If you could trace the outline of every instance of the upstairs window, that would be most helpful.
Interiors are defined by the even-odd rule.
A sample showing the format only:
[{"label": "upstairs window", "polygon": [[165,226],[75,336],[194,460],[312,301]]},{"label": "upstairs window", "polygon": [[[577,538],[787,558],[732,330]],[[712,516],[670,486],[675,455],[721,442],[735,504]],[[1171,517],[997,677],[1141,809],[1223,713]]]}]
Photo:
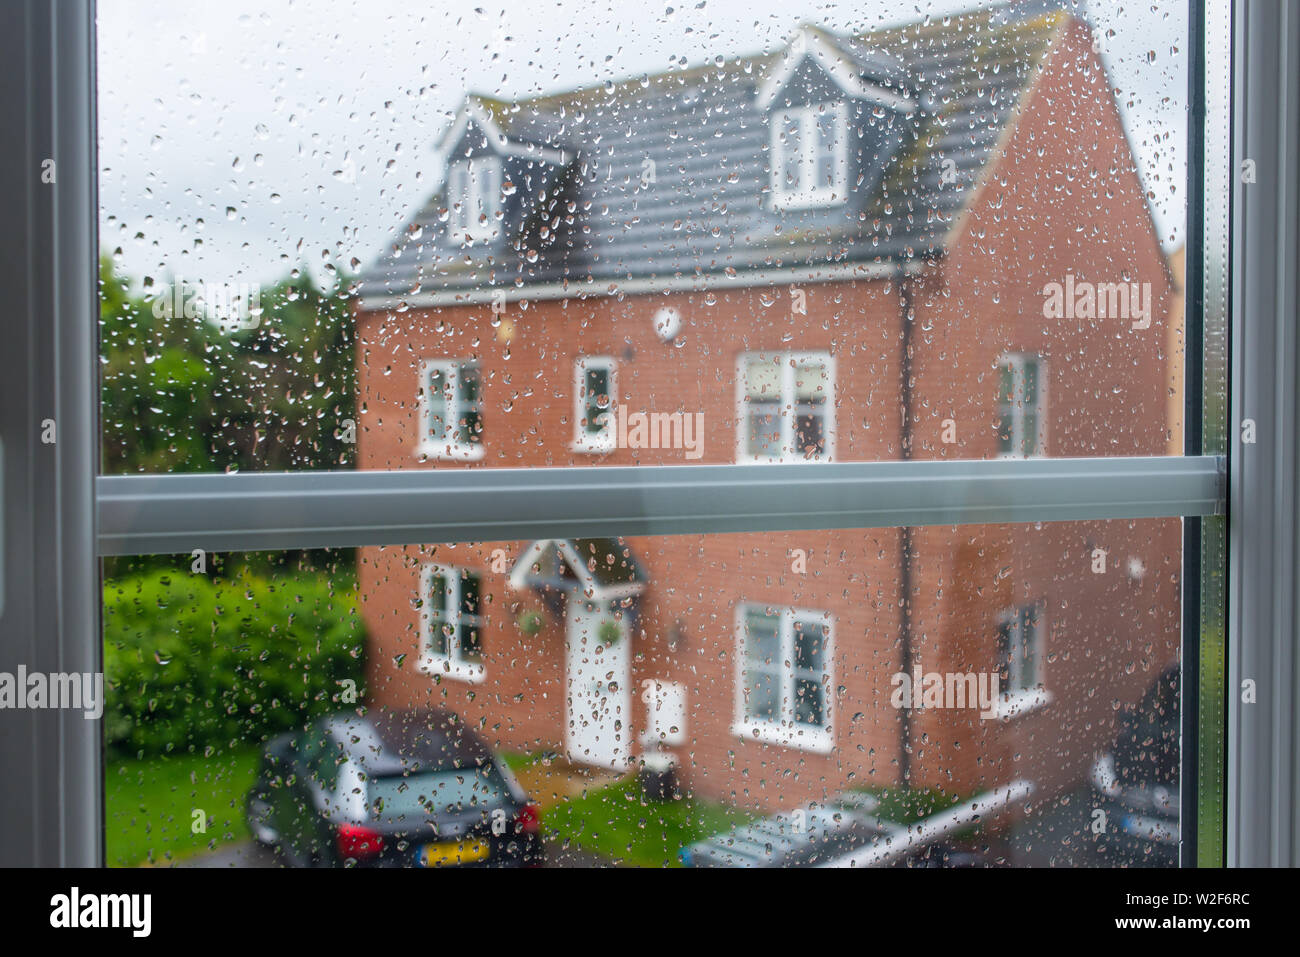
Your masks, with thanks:
[{"label": "upstairs window", "polygon": [[847,192],[847,108],[843,102],[804,107],[774,112],[771,124],[771,164],[770,185],[773,208],[790,209],[834,206],[844,202]]},{"label": "upstairs window", "polygon": [[470,240],[484,240],[494,238],[499,230],[502,190],[502,173],[500,161],[495,157],[481,157],[453,162],[447,172],[447,199],[451,232]]},{"label": "upstairs window", "polygon": [[609,451],[616,447],[615,413],[614,409],[615,393],[615,362],[611,357],[579,357],[575,364],[576,389],[575,394],[576,433],[574,443],[575,451],[598,453]]},{"label": "upstairs window", "polygon": [[742,356],[740,364],[741,399],[738,417],[740,431],[738,457],[741,462],[792,462],[829,460],[832,452],[833,413],[831,398],[833,390],[833,362],[828,354],[767,353]]},{"label": "upstairs window", "polygon": [[1003,458],[1022,458],[1044,455],[1044,436],[1042,364],[1040,358],[1034,355],[1008,355],[1003,357],[999,365],[998,434],[998,451]]},{"label": "upstairs window", "polygon": [[422,364],[421,413],[421,431],[418,452],[431,458],[464,460],[481,458],[483,454],[481,376],[476,362],[432,360]]}]

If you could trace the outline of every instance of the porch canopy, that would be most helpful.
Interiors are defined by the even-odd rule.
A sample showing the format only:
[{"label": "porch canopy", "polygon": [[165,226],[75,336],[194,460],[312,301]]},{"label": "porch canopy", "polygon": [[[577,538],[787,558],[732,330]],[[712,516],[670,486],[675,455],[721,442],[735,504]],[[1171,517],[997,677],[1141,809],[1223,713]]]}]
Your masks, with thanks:
[{"label": "porch canopy", "polygon": [[638,562],[629,545],[621,538],[575,538],[571,539],[541,539],[532,542],[523,550],[510,576],[510,585],[517,590],[532,589],[544,594],[565,596],[577,592],[590,601],[618,601],[639,597],[648,583],[643,566]]}]

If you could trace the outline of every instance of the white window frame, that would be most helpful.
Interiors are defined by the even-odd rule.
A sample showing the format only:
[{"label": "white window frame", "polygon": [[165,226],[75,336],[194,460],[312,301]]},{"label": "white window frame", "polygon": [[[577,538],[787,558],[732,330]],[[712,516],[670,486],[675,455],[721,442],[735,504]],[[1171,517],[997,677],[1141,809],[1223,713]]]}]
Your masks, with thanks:
[{"label": "white window frame", "polygon": [[[834,207],[845,203],[848,190],[848,156],[847,145],[849,129],[847,103],[842,100],[774,111],[770,115],[770,165],[769,184],[771,204],[774,209],[787,210]],[[817,147],[816,123],[821,117],[829,117],[834,125],[831,160],[834,180],[828,184],[807,182],[815,176],[820,156]],[[785,160],[791,145],[782,134],[786,126],[798,123],[799,181],[793,185],[787,185],[784,178]]]},{"label": "white window frame", "polygon": [[[463,405],[460,395],[460,381],[463,368],[478,366],[478,360],[426,359],[421,361],[419,368],[419,432],[416,449],[417,457],[456,461],[478,461],[486,454],[481,428],[481,419],[483,410],[482,379],[480,374],[479,395],[477,405],[480,416],[480,441],[467,443],[459,440],[459,423]],[[432,413],[430,375],[434,370],[443,372],[445,380],[445,395],[446,413],[443,418],[442,441],[430,437]]]},{"label": "white window frame", "polygon": [[[828,611],[747,601],[738,603],[735,614],[736,654],[732,734],[748,741],[756,741],[825,755],[834,751],[834,617]],[[777,722],[754,721],[747,714],[748,690],[745,685],[748,662],[746,651],[748,613],[774,611],[780,615],[780,659],[776,666],[781,680],[779,695],[782,712]],[[794,719],[796,670],[793,665],[794,627],[797,620],[815,620],[825,626],[825,645],[823,651],[823,723],[820,727],[798,724]]]},{"label": "white window frame", "polygon": [[[1012,451],[998,450],[998,457],[1002,459],[1026,459],[1044,457],[1047,453],[1047,366],[1042,356],[1036,353],[1008,352],[999,358],[996,370],[997,410],[998,428],[1000,428],[1004,410],[1010,410],[1012,423],[1011,438]],[[1036,423],[1036,433],[1032,450],[1024,451],[1026,413],[1030,404],[1022,399],[1018,402],[1014,398],[1009,402],[1004,401],[1002,395],[1002,371],[1005,366],[1011,366],[1015,390],[1023,394],[1026,377],[1025,371],[1027,360],[1033,360],[1036,370],[1036,391],[1035,400],[1032,404]],[[996,440],[1001,443],[1000,431]]]},{"label": "white window frame", "polygon": [[[476,624],[479,630],[480,644],[485,634],[485,621],[482,612],[484,575],[478,569],[428,563],[421,567],[419,600],[421,609],[419,637],[420,643],[418,667],[422,673],[478,683],[486,679],[486,666],[481,662],[474,662],[459,656],[459,629],[462,624]],[[440,575],[447,584],[437,618],[438,623],[449,627],[451,634],[447,636],[448,655],[436,655],[432,649],[435,618],[432,591],[434,579]],[[479,580],[480,605],[479,614],[470,616],[464,613],[462,604],[461,583],[462,575],[472,575]]]},{"label": "white window frame", "polygon": [[501,226],[503,172],[501,158],[494,156],[486,155],[456,159],[449,163],[446,176],[445,190],[450,229],[453,235],[461,235],[471,241],[493,240],[499,233]]},{"label": "white window frame", "polygon": [[[574,439],[571,445],[572,451],[589,454],[602,454],[614,450],[617,445],[616,405],[617,401],[616,373],[617,361],[611,356],[584,356],[576,357],[574,364]],[[586,372],[595,369],[603,370],[607,377],[607,386],[610,402],[600,429],[595,432],[588,431],[585,424],[587,413]]]},{"label": "white window frame", "polygon": [[[1009,625],[1012,631],[1013,650],[1017,645],[1014,635],[1024,627],[1026,618],[1032,618],[1034,622],[1031,643],[1034,668],[1037,680],[1031,685],[999,688],[999,698],[995,705],[996,716],[1000,718],[1022,715],[1038,709],[1050,703],[1051,695],[1047,688],[1046,674],[1047,652],[1045,606],[1040,602],[1006,608],[998,615],[994,652],[994,674],[1001,673],[1001,651],[999,644],[1001,630]],[[1014,660],[1007,666],[1010,674],[1015,664]]]},{"label": "white window frame", "polygon": [[[736,460],[739,464],[820,464],[834,461],[835,429],[836,368],[834,356],[828,352],[806,351],[802,352],[766,351],[759,350],[740,354],[737,361],[736,393],[737,431]],[[750,419],[750,403],[748,399],[748,367],[754,359],[769,361],[779,358],[782,375],[781,390],[777,402],[781,422],[780,455],[776,457],[755,456],[749,452]],[[796,397],[796,369],[799,364],[811,360],[822,362],[826,370],[826,398],[823,415],[823,431],[824,445],[822,454],[810,457],[803,455],[795,447],[795,426],[798,416]]]}]

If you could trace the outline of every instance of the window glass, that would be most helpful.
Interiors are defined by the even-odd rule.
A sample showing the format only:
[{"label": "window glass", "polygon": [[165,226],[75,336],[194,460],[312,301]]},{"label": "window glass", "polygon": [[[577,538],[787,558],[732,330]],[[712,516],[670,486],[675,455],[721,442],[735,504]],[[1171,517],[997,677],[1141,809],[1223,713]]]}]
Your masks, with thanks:
[{"label": "window glass", "polygon": [[580,357],[575,364],[576,391],[575,396],[576,435],[575,448],[598,452],[608,452],[616,447],[618,434],[614,378],[615,362],[607,357]]},{"label": "window glass", "polygon": [[477,364],[468,361],[429,360],[424,363],[426,371],[426,386],[420,396],[421,416],[424,422],[423,438],[418,447],[421,454],[434,459],[471,459],[481,456],[483,443],[480,374]]},{"label": "window glass", "polygon": [[[1186,79],[1186,6],[922,4],[690,6],[659,17],[562,1],[543,15],[520,1],[485,9],[308,3],[259,12],[102,0],[100,16],[102,462],[107,473],[435,470],[735,464],[736,483],[831,462],[1181,455]],[[966,803],[988,811],[924,851],[952,866],[1172,863],[1178,833],[1181,522],[1167,519],[617,538],[609,529],[492,542],[119,558],[104,562],[108,853],[114,865],[179,862],[293,867],[327,863],[804,866],[831,852],[760,836],[791,814],[841,816],[846,853]],[[365,802],[405,818],[428,813],[428,840],[389,842]],[[923,859],[888,852],[877,863],[922,866]]]},{"label": "window glass", "polygon": [[[537,808],[540,846],[550,866],[701,864],[740,830],[784,814],[854,806],[864,826],[903,827],[962,803],[1030,789],[972,831],[936,839],[930,852],[962,866],[1173,864],[1178,830],[1181,521],[1157,520],[504,542],[360,549],[355,553],[217,556],[206,575],[165,557],[138,559],[105,580],[108,848],[113,864],[159,861],[276,866],[299,863],[305,851],[257,845],[259,825],[287,834],[317,808],[361,793],[407,819],[442,803],[514,833]],[[429,667],[428,635],[443,634],[448,657]],[[203,810],[208,830],[192,832],[193,809]],[[309,769],[303,781],[290,780],[292,765]],[[340,723],[329,740],[321,721]]]},{"label": "window glass", "polygon": [[833,377],[829,355],[778,353],[744,356],[739,367],[746,387],[741,398],[738,420],[743,431],[739,445],[747,461],[807,461],[828,460],[831,453],[830,436],[833,425]]},{"label": "window glass", "polygon": [[373,817],[397,822],[423,820],[430,809],[460,811],[493,803],[503,797],[504,788],[480,769],[470,766],[456,769],[407,775],[398,774],[370,777],[367,782],[367,801]]},{"label": "window glass", "polygon": [[[182,15],[159,0],[106,0],[100,7],[102,461],[107,472],[591,467],[1181,454],[1182,410],[1187,9],[1183,2],[1136,8],[1098,2],[974,5],[965,0],[792,8],[772,0],[734,10],[714,5],[636,19],[563,0],[543,17],[516,0],[490,8],[412,10],[387,0],[368,10],[322,0],[250,13],[219,5]],[[616,362],[619,418],[592,412],[572,371],[589,356]],[[820,395],[785,381],[785,356],[825,356]],[[167,37],[165,63],[141,60],[133,50]]]}]

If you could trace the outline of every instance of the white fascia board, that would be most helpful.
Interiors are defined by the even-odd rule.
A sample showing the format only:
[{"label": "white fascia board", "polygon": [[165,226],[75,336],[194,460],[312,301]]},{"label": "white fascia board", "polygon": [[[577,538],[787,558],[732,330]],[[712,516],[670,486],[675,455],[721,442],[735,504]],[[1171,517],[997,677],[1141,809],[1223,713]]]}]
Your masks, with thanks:
[{"label": "white fascia board", "polygon": [[867,98],[906,115],[911,115],[918,105],[915,100],[888,88],[865,80],[859,75],[851,61],[838,49],[816,31],[804,27],[792,40],[779,68],[768,75],[759,87],[756,102],[761,110],[768,111],[806,57],[813,57],[821,69],[847,95],[856,98]]},{"label": "white fascia board", "polygon": [[480,284],[471,288],[437,290],[406,296],[386,293],[362,294],[359,305],[366,311],[427,308],[490,303],[502,293],[507,302],[611,297],[669,292],[705,292],[711,290],[772,286],[792,283],[815,284],[837,281],[862,281],[895,278],[901,270],[909,276],[919,275],[925,268],[924,262],[914,259],[902,264],[886,263],[838,264],[827,266],[804,266],[717,273],[652,277],[624,280],[596,278],[521,286]]},{"label": "white fascia board", "polygon": [[500,128],[492,114],[477,96],[468,96],[452,124],[436,146],[445,163],[450,161],[450,151],[463,135],[471,122],[483,129],[494,151],[500,155],[539,160],[554,166],[566,165],[572,159],[567,151],[509,138]]}]

